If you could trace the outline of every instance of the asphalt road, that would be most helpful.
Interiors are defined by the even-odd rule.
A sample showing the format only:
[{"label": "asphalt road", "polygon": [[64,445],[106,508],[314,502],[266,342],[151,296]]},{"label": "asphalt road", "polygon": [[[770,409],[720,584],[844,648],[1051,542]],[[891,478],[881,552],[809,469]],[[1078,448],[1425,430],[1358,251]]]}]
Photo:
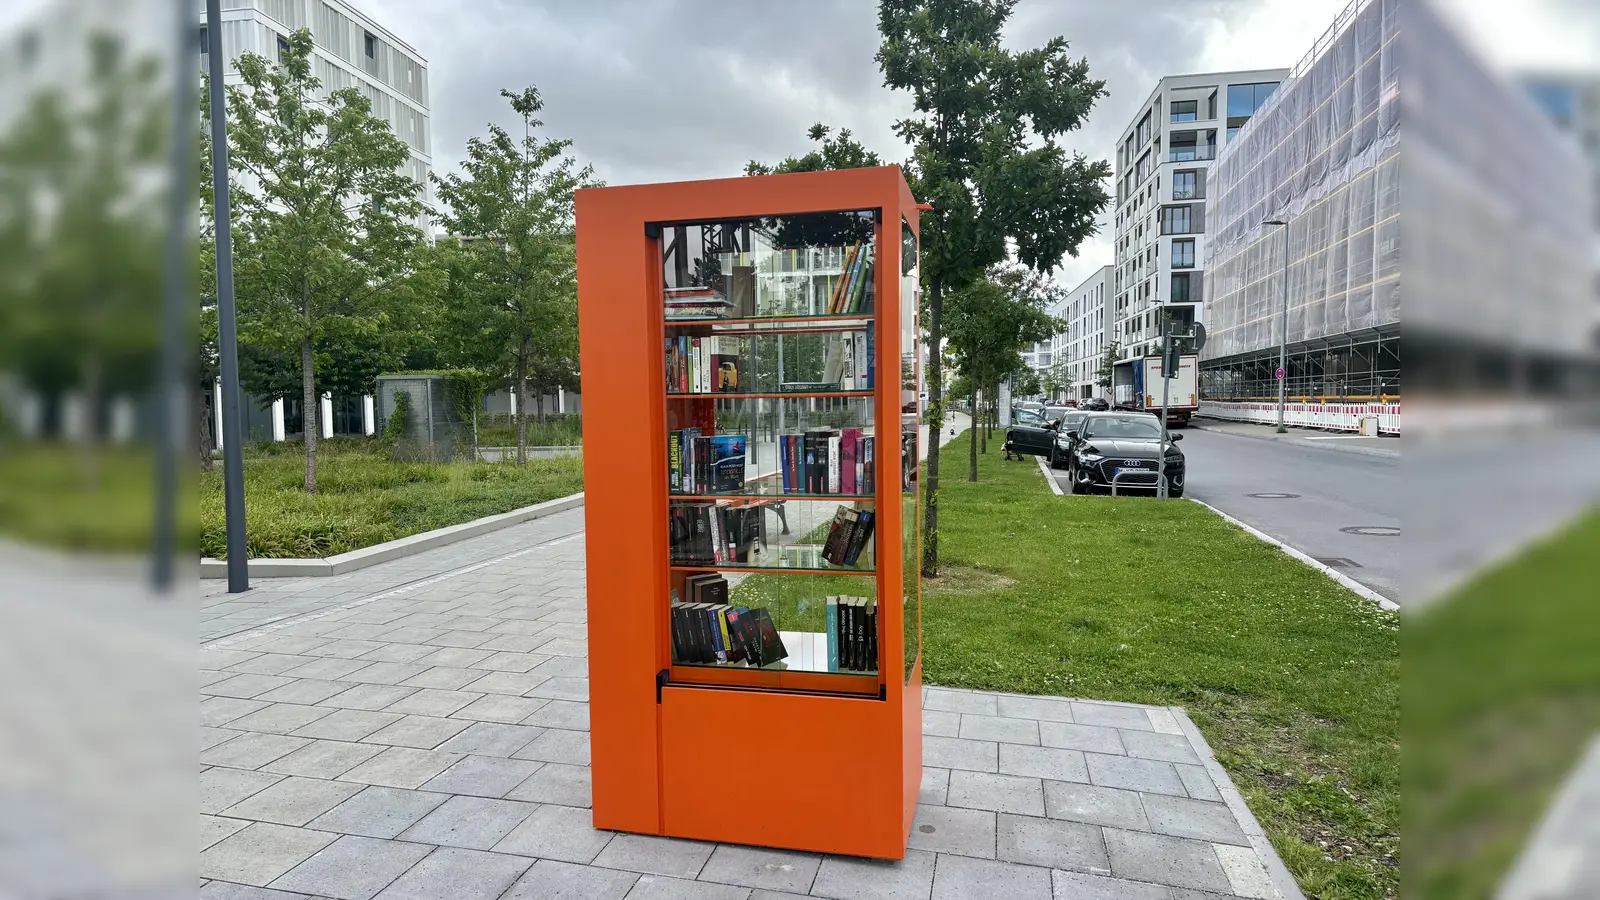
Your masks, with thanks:
[{"label": "asphalt road", "polygon": [[[1400,511],[1403,505],[1399,458],[1340,450],[1333,442],[1313,443],[1307,440],[1271,440],[1193,427],[1179,431],[1187,461],[1186,496],[1198,499],[1315,558],[1321,559],[1365,586],[1400,603],[1401,563]],[[1397,530],[1393,536],[1351,534],[1341,528],[1375,528]],[[1250,494],[1290,494],[1296,496],[1276,499],[1255,497]],[[1066,490],[1065,472],[1057,472],[1058,480]]]}]

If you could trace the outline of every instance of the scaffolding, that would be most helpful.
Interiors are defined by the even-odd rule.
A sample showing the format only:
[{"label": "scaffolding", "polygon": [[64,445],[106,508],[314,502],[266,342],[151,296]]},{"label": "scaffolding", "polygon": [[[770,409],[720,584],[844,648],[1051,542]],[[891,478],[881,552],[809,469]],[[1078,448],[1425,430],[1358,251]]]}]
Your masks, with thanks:
[{"label": "scaffolding", "polygon": [[[1212,384],[1254,384],[1255,360],[1271,352],[1273,373],[1279,341],[1285,338],[1306,390],[1328,380],[1349,382],[1341,374],[1354,347],[1372,347],[1360,364],[1365,382],[1398,378],[1398,326],[1400,311],[1398,0],[1354,0],[1226,149],[1212,170],[1213,191],[1206,306],[1210,338],[1203,355],[1203,368],[1225,371]],[[1275,383],[1262,395],[1277,396]]]}]

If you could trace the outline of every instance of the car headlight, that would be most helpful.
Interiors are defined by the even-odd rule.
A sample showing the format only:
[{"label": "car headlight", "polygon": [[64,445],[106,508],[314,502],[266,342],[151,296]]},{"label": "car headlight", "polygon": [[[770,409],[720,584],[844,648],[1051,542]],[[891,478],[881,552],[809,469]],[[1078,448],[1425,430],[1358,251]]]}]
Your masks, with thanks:
[{"label": "car headlight", "polygon": [[1101,454],[1086,451],[1079,454],[1079,458],[1083,461],[1089,463],[1097,463],[1105,459]]}]

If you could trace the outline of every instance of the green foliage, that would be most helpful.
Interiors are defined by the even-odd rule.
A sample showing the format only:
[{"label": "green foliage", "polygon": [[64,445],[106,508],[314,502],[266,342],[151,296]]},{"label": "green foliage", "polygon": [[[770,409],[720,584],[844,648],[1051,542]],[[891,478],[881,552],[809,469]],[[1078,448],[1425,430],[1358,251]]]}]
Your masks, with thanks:
[{"label": "green foliage", "polygon": [[[913,148],[906,173],[915,196],[934,208],[920,217],[921,274],[925,287],[923,320],[931,347],[943,346],[943,295],[978,281],[987,270],[1012,258],[1033,271],[1049,271],[1097,230],[1096,219],[1109,201],[1103,182],[1112,174],[1109,163],[1066,151],[1059,138],[1080,127],[1097,99],[1106,96],[1104,82],[1090,78],[1087,60],[1069,58],[1067,40],[1057,36],[1036,49],[1011,50],[1001,40],[1017,0],[879,0],[879,27],[883,39],[876,57],[888,87],[911,92],[914,114],[896,123],[895,132]],[[935,575],[938,563],[939,456],[935,454],[924,468],[929,498],[924,507],[923,574]],[[933,364],[927,378],[930,409],[943,407],[943,371]],[[937,412],[930,419],[939,428]]]},{"label": "green foliage", "polygon": [[1013,394],[1019,396],[1033,396],[1043,392],[1042,382],[1039,373],[1031,369],[1025,369],[1013,377]]},{"label": "green foliage", "polygon": [[760,175],[823,171],[878,166],[883,164],[877,153],[866,148],[853,138],[850,129],[841,129],[837,137],[830,137],[833,128],[816,122],[807,132],[808,139],[820,144],[820,148],[799,157],[788,157],[774,165],[751,160],[745,167],[745,175]]},{"label": "green foliage", "polygon": [[[945,559],[939,579],[924,579],[924,674],[928,683],[977,689],[1183,706],[1195,721],[1307,896],[1324,900],[1375,900],[1398,896],[1400,809],[1400,642],[1397,618],[1197,505],[1139,497],[1057,497],[1048,490],[1035,464],[1007,463],[994,453],[981,457],[979,484],[951,480],[943,486]],[[1578,649],[1584,639],[1573,634],[1570,647],[1553,656],[1595,672],[1594,654]],[[1520,589],[1495,597],[1496,615],[1507,621],[1525,605],[1502,602]],[[1453,635],[1440,643],[1441,658],[1459,659]],[[1480,682],[1497,684],[1500,667],[1482,666]],[[953,466],[965,449],[951,444],[942,451]],[[1437,896],[1488,896],[1487,890]],[[1570,591],[1572,609],[1585,605]],[[1462,767],[1464,782],[1477,770]]]},{"label": "green foliage", "polygon": [[1113,340],[1107,347],[1098,370],[1096,382],[1100,387],[1109,389],[1113,383],[1115,367],[1118,361],[1121,347],[1120,342]]},{"label": "green foliage", "polygon": [[[583,476],[581,458],[532,460],[526,467],[488,463],[399,463],[353,448],[324,458],[321,489],[313,496],[300,490],[296,459],[276,454],[250,458],[245,468],[247,549],[252,558],[307,558],[324,557],[581,492]],[[223,558],[226,550],[221,468],[200,478],[200,546],[202,555]]]},{"label": "green foliage", "polygon": [[414,415],[410,393],[406,391],[398,391],[395,397],[394,408],[387,418],[381,440],[384,447],[392,453],[403,444],[408,442],[412,419]]},{"label": "green foliage", "polygon": [[[578,388],[578,356],[574,190],[598,185],[589,166],[580,167],[568,152],[571,140],[540,138],[534,133],[544,124],[534,116],[544,104],[535,87],[518,92],[500,91],[523,121],[524,133],[519,142],[498,125],[489,124],[487,137],[469,138],[462,173],[433,178],[443,207],[439,221],[453,234],[471,240],[448,242],[435,261],[442,273],[442,356],[455,366],[478,370],[487,380],[512,372],[519,400]],[[519,432],[526,423],[529,402],[518,403]],[[525,438],[519,438],[519,460],[524,458]]]},{"label": "green foliage", "polygon": [[[315,411],[320,392],[336,385],[352,391],[363,390],[420,330],[415,265],[422,240],[415,221],[422,211],[421,186],[402,171],[411,151],[371,109],[370,101],[355,88],[326,92],[311,70],[312,36],[303,28],[290,35],[279,64],[248,52],[236,62],[240,83],[226,88],[235,268],[241,344],[250,346],[256,363],[251,384],[273,394],[284,391],[287,373],[298,371],[304,408]],[[315,491],[317,427],[305,428],[305,490]],[[203,204],[211,204],[209,180],[202,187]]]},{"label": "green foliage", "polygon": [[[20,441],[0,447],[0,534],[8,539],[65,550],[115,554],[148,553],[151,545],[156,493],[152,456],[142,448],[122,448],[101,458],[99,477],[93,485],[83,482],[73,447],[61,443]],[[175,505],[178,517],[177,535],[181,547],[193,547],[198,525],[192,483],[181,479]]]}]

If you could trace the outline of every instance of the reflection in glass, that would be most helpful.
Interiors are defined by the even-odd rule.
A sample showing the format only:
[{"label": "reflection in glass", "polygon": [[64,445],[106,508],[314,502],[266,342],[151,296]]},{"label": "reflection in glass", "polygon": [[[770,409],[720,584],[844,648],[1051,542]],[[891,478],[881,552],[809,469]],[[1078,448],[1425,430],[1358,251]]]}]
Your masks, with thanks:
[{"label": "reflection in glass", "polygon": [[[922,359],[918,316],[919,302],[919,272],[917,238],[906,220],[901,221],[900,346],[902,350],[901,421],[903,455],[902,466],[902,566],[903,583],[902,616],[905,679],[908,683],[920,652],[920,513],[917,492],[919,483]],[[930,446],[936,448],[938,444],[936,437]]]}]

